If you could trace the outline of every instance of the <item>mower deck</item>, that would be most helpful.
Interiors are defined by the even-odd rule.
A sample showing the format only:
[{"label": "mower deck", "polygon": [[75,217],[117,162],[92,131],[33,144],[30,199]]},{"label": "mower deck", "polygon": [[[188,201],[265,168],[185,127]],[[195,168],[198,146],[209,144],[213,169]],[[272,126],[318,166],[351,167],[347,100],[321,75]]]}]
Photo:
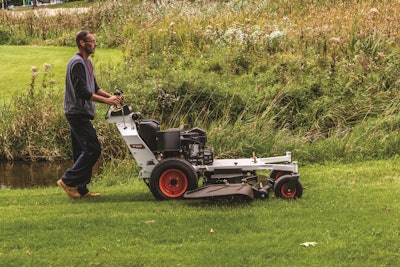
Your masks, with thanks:
[{"label": "mower deck", "polygon": [[254,199],[253,189],[249,184],[244,183],[240,184],[212,184],[201,187],[191,191],[186,192],[183,197],[190,199],[201,198],[222,197],[220,196],[237,195],[244,196],[249,199]]}]

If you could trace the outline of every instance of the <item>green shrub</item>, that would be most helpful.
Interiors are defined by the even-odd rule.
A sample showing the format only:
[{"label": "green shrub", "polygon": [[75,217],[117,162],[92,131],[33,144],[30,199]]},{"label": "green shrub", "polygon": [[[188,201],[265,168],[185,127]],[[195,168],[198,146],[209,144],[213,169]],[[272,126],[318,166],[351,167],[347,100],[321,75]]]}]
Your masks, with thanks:
[{"label": "green shrub", "polygon": [[[398,11],[399,7],[394,3],[342,1],[339,5],[330,1],[302,1],[301,5],[294,1],[168,1],[162,4],[145,1],[94,2],[86,7],[90,10],[78,15],[73,11],[67,16],[60,14],[44,18],[29,11],[22,16],[12,16],[7,12],[0,15],[0,23],[5,30],[0,31],[1,41],[11,44],[74,45],[73,36],[82,27],[95,30],[99,47],[119,47],[123,52],[124,64],[107,68],[98,79],[103,87],[113,89],[123,89],[136,110],[141,111],[144,117],[158,119],[164,127],[202,127],[208,132],[210,144],[215,147],[216,156],[246,156],[250,153],[269,155],[292,149],[301,161],[316,162],[332,159],[353,160],[398,156],[399,144],[397,124],[399,111],[399,51],[397,44],[398,25],[392,21],[388,10]],[[65,155],[64,143],[59,144],[55,140],[44,144],[38,138],[33,138],[28,125],[40,128],[31,115],[39,110],[38,106],[30,106],[26,99],[18,98],[20,102],[26,104],[30,109],[22,121],[15,124],[16,117],[0,118],[23,129],[24,133],[9,134],[14,130],[7,125],[1,141],[5,148],[2,158],[35,158],[28,148],[48,147],[50,143]],[[96,125],[101,133],[113,137],[102,140],[106,157],[115,158],[126,156],[126,151],[113,127],[98,121]],[[50,115],[46,128],[54,130],[53,125],[63,123]],[[51,102],[50,97],[43,100]]]},{"label": "green shrub", "polygon": [[7,29],[0,28],[0,45],[3,45],[8,43],[10,39],[10,35],[9,31],[5,30]]}]

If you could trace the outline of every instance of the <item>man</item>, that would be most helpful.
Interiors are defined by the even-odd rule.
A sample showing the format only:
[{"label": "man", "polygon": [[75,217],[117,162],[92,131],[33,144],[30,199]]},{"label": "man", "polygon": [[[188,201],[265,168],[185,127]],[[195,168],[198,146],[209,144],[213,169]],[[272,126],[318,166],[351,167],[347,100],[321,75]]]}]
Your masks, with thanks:
[{"label": "man", "polygon": [[76,36],[76,42],[78,49],[78,53],[71,58],[67,66],[65,87],[64,106],[64,112],[70,128],[73,157],[74,162],[72,167],[68,169],[57,183],[67,194],[70,198],[91,197],[96,197],[101,195],[98,193],[93,193],[88,190],[87,185],[90,181],[92,176],[92,169],[101,153],[101,148],[96,131],[90,121],[94,119],[95,111],[95,106],[94,102],[104,103],[110,105],[119,105],[123,100],[121,96],[114,96],[99,87],[93,74],[93,66],[89,56],[95,52],[96,44],[95,36],[91,31],[82,30]]}]

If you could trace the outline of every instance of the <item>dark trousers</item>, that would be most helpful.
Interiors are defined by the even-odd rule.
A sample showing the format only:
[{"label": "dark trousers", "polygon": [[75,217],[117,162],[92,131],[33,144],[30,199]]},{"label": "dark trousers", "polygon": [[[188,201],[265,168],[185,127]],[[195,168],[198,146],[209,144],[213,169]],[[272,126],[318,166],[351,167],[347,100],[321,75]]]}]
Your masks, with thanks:
[{"label": "dark trousers", "polygon": [[66,170],[62,178],[65,184],[72,187],[78,187],[78,192],[83,195],[89,192],[87,185],[90,181],[92,176],[92,169],[101,154],[101,146],[97,136],[97,133],[88,117],[73,115],[67,115],[66,117],[69,123],[70,127],[71,138],[73,157],[74,162],[72,167]]}]

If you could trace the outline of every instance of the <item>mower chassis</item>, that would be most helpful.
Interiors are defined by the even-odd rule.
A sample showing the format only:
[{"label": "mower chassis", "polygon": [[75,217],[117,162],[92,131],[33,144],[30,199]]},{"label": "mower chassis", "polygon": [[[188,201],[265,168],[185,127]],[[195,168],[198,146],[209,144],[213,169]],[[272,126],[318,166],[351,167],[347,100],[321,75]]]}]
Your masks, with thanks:
[{"label": "mower chassis", "polygon": [[[243,171],[264,170],[276,170],[294,173],[298,173],[298,168],[297,163],[291,161],[291,152],[286,152],[286,156],[282,156],[263,158],[258,158],[254,157],[250,158],[226,159],[215,159],[212,165],[198,165],[192,166],[198,171],[213,171],[217,169],[242,169]],[[159,162],[155,156],[140,137],[137,131],[135,123],[122,123],[116,123],[117,128],[125,141],[130,151],[138,165],[141,167],[140,176],[142,178],[149,178],[154,166]],[[129,118],[127,121],[131,120],[129,116],[124,116]]]},{"label": "mower chassis", "polygon": [[[291,193],[295,188],[296,185],[300,185],[302,191],[301,183],[299,183],[298,166],[296,162],[292,162],[290,152],[286,152],[286,156],[282,156],[263,158],[258,158],[254,155],[250,158],[226,159],[214,159],[212,164],[204,165],[200,164],[192,165],[193,169],[199,174],[218,171],[222,172],[226,171],[231,172],[239,171],[246,172],[253,172],[259,170],[277,171],[283,173],[289,186],[282,187],[282,194],[286,194],[291,197]],[[111,123],[115,123],[130,152],[141,169],[139,173],[140,177],[146,180],[151,177],[153,169],[161,162],[146,144],[138,133],[136,121],[129,114],[118,116],[109,115],[113,111],[110,109],[106,116],[106,120]],[[243,195],[251,199],[255,197],[265,198],[268,197],[268,190],[274,188],[275,178],[271,179],[269,183],[260,186],[256,188],[247,184],[245,178],[242,183],[236,184],[207,184],[197,189],[186,192],[183,197],[188,198],[195,198],[211,196],[234,195]]]}]

